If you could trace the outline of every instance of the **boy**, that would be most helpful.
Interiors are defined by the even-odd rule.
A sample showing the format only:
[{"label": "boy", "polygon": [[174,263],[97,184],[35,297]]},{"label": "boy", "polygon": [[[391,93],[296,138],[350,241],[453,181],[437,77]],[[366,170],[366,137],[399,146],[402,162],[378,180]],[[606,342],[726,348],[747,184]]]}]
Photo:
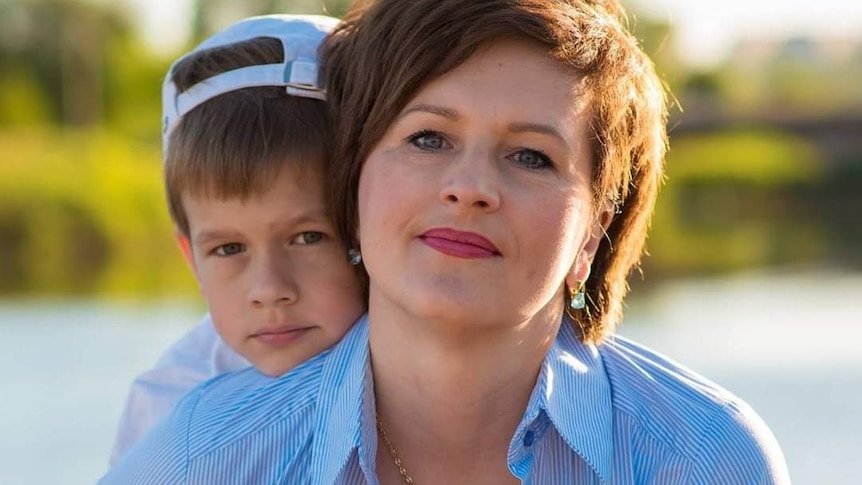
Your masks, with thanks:
[{"label": "boy", "polygon": [[169,207],[182,253],[195,275],[211,315],[165,353],[155,368],[140,376],[133,384],[111,457],[112,464],[156,422],[166,415],[187,389],[217,374],[253,365],[266,376],[278,376],[337,342],[364,310],[363,288],[353,266],[359,263],[340,244],[326,211],[323,178],[332,134],[317,77],[316,48],[337,21],[326,16],[280,16],[247,18],[210,38],[172,65],[163,85],[165,183]]}]

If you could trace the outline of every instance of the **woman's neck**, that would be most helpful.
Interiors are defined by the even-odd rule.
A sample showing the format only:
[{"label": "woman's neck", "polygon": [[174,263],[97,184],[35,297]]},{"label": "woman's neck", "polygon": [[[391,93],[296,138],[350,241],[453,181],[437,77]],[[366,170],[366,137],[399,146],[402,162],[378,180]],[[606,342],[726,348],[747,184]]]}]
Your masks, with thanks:
[{"label": "woman's neck", "polygon": [[[525,411],[542,362],[557,332],[561,316],[551,313],[519,325],[473,328],[466,322],[426,321],[388,305],[374,305],[373,297],[369,313],[369,335],[378,415],[406,468],[418,483],[454,483],[444,474],[448,473],[462,482],[471,476],[483,481],[466,480],[470,483],[495,483],[490,478],[508,475],[506,460],[509,442]],[[384,468],[392,461],[387,449],[379,446],[377,462]]]}]

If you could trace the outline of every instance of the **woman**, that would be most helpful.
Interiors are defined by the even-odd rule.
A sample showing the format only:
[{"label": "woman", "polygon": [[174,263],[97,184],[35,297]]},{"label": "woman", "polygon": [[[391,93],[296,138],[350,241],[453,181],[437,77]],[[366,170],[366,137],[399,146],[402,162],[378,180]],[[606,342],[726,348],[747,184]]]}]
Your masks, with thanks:
[{"label": "woman", "polygon": [[626,277],[639,260],[662,172],[665,143],[666,98],[650,63],[621,24],[622,12],[615,1],[537,0],[380,0],[351,11],[324,48],[328,91],[339,140],[336,152],[342,162],[332,177],[333,212],[347,245],[360,250],[369,278],[369,313],[336,346],[275,381],[244,372],[213,380],[186,397],[172,417],[145,440],[106,482],[127,483],[456,483],[613,484],[789,483],[783,456],[768,429],[749,407],[722,389],[645,348],[610,335],[621,314]]},{"label": "woman", "polygon": [[349,246],[360,247],[370,279],[368,326],[379,432],[375,464],[381,483],[616,483],[777,483],[789,481],[781,453],[765,426],[747,406],[707,381],[632,343],[608,337],[620,317],[628,273],[639,260],[662,172],[666,111],[664,93],[648,59],[622,27],[617,2],[544,0],[459,2],[454,0],[407,2],[381,0],[364,11],[350,13],[328,41],[328,92],[341,143],[335,157],[343,161],[333,179],[337,220]]}]

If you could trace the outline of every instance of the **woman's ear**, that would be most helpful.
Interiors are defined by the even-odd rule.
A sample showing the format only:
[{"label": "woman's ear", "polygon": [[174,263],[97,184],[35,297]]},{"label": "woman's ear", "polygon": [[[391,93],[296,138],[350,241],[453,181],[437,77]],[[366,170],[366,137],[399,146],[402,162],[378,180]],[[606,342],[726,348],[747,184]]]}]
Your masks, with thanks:
[{"label": "woman's ear", "polygon": [[589,234],[577,256],[565,280],[569,288],[577,288],[588,280],[590,273],[593,260],[603,238],[606,237],[606,232],[612,221],[615,213],[614,208],[612,203],[608,202],[596,216]]}]

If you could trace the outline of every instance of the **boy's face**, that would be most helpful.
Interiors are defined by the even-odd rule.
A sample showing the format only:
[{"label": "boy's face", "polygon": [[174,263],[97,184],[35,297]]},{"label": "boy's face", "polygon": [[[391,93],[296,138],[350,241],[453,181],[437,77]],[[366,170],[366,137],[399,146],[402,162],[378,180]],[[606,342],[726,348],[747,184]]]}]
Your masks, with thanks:
[{"label": "boy's face", "polygon": [[342,337],[364,310],[363,290],[344,249],[338,242],[326,213],[321,181],[313,169],[287,161],[273,184],[264,192],[256,194],[248,200],[182,197],[189,224],[191,240],[180,242],[207,302],[216,328],[226,343],[266,375],[278,376],[334,344]]}]

